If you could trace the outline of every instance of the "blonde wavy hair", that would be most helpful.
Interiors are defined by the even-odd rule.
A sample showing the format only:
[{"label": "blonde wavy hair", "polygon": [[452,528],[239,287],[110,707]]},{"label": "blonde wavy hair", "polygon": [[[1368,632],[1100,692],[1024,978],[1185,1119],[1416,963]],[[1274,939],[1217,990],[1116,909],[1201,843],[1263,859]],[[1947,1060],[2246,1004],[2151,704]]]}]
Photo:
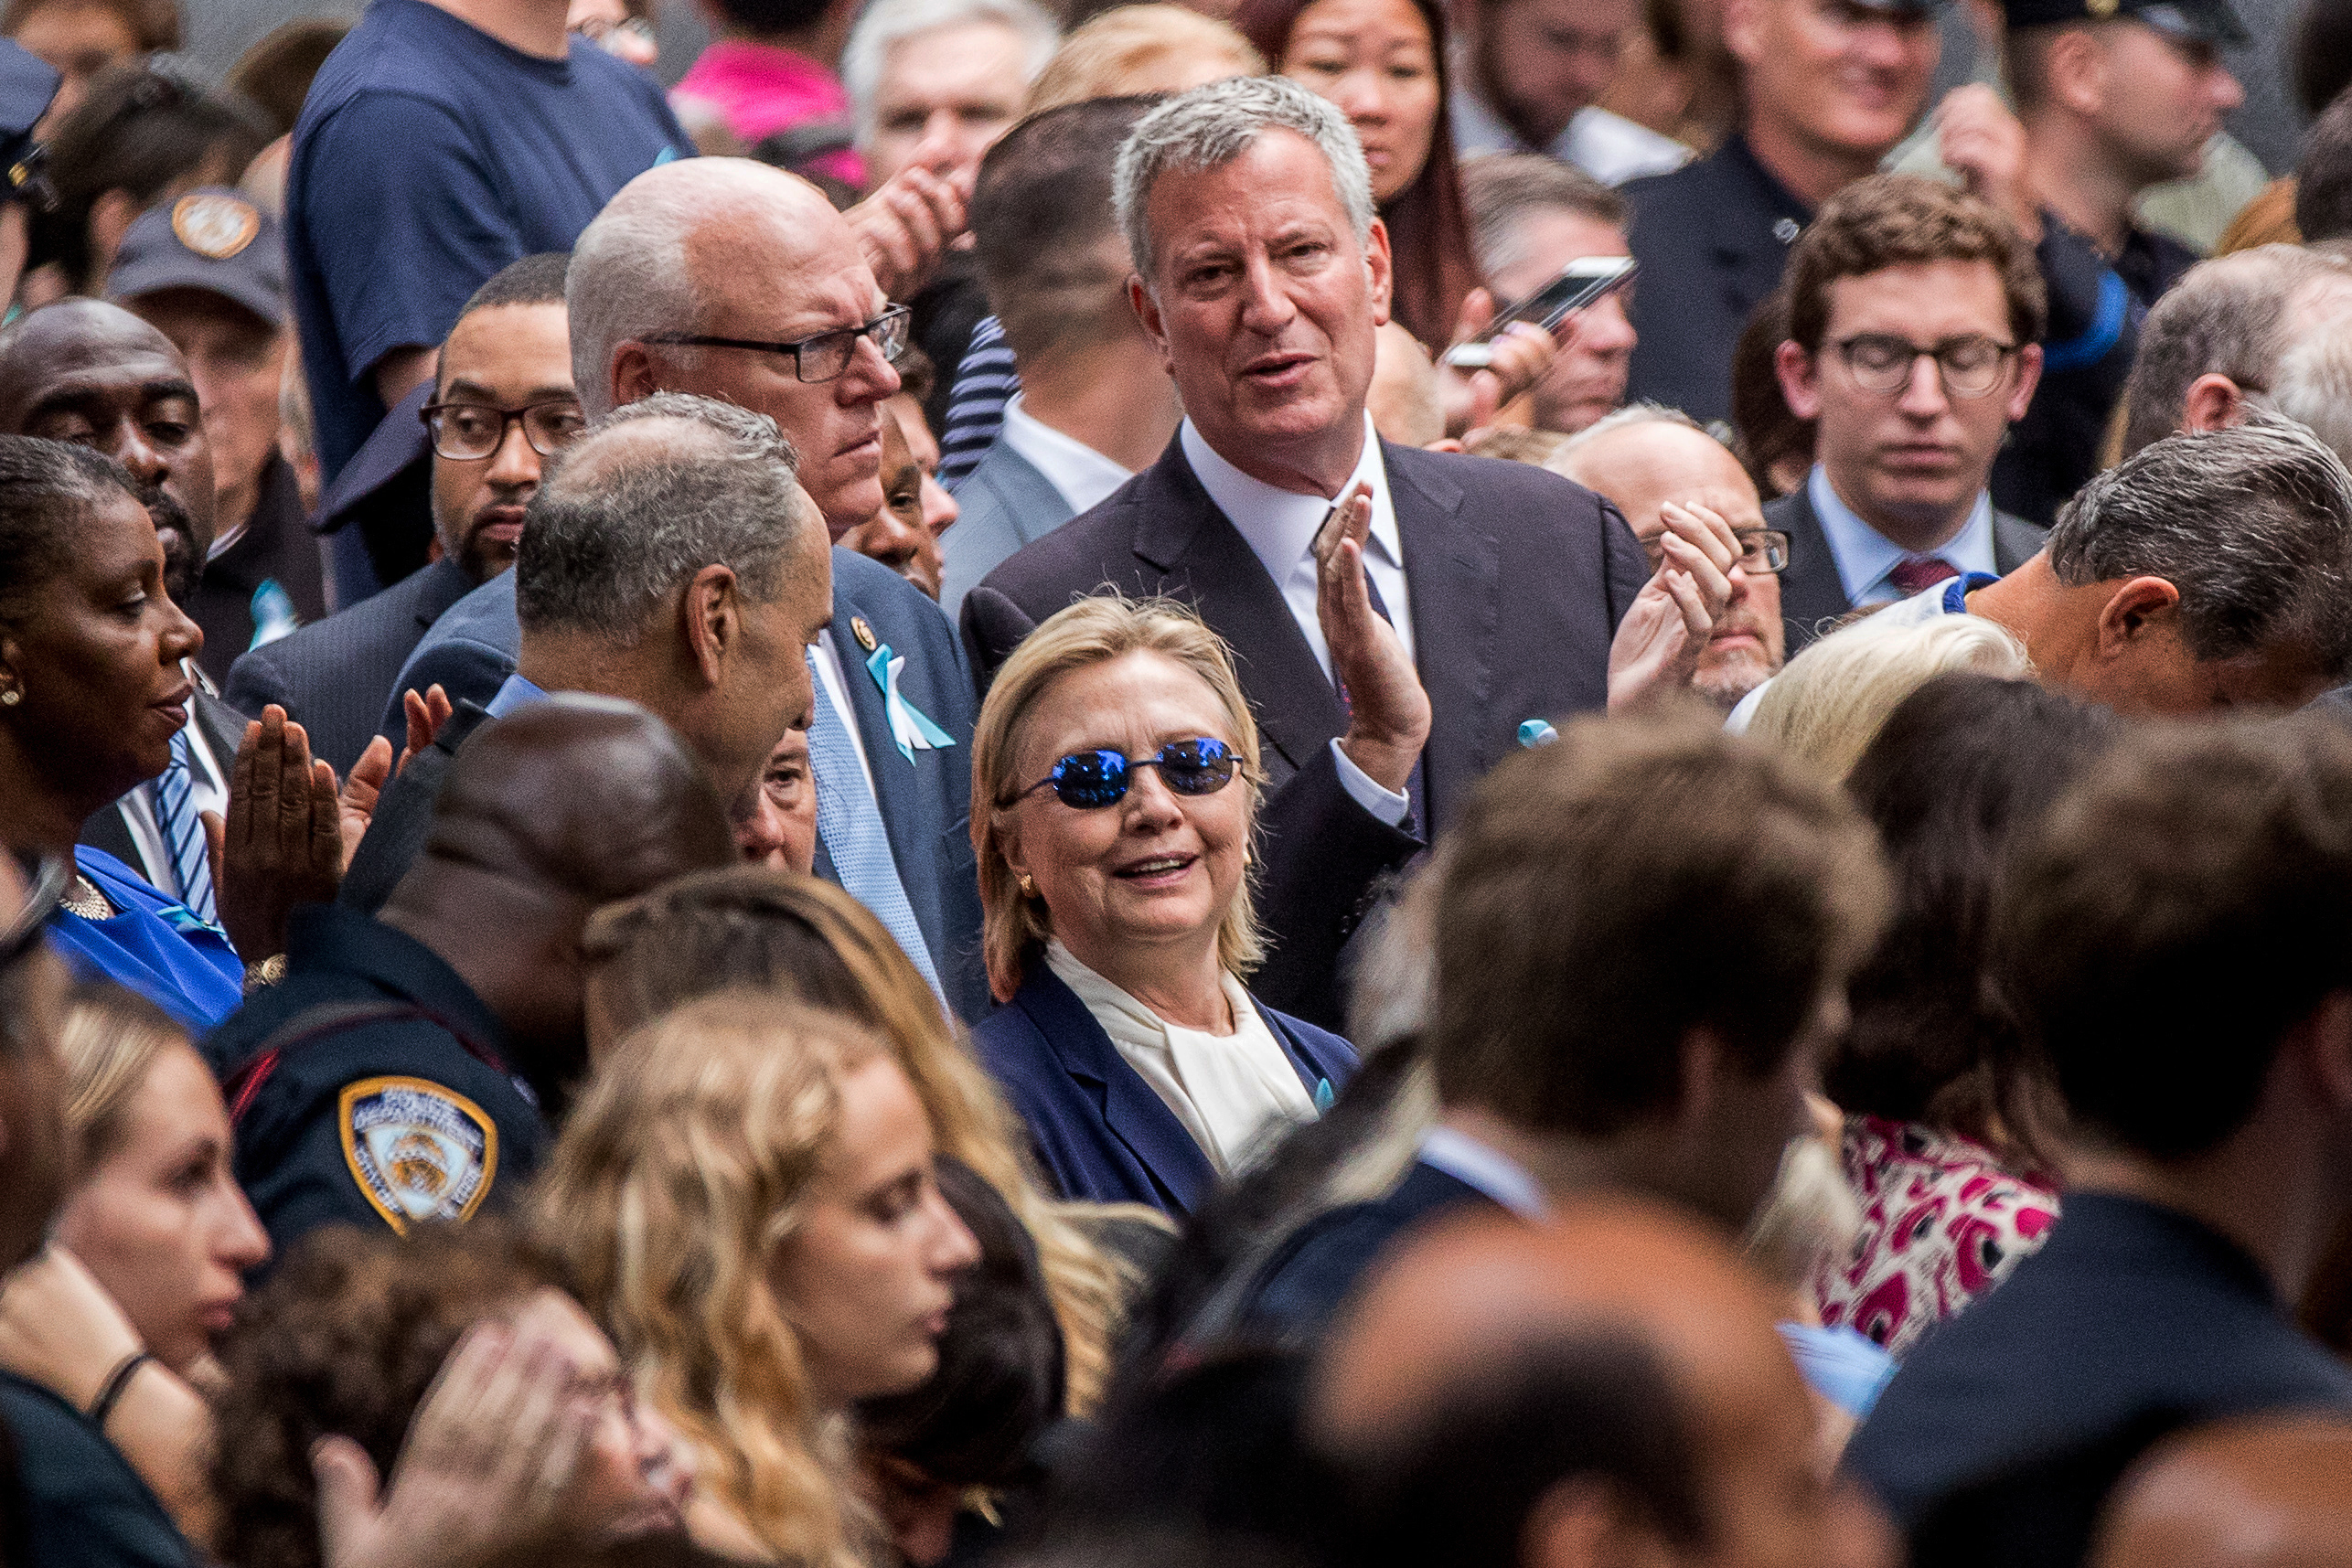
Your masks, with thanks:
[{"label": "blonde wavy hair", "polygon": [[173,1050],[194,1050],[187,1033],[166,1013],[141,996],[109,981],[76,987],[56,1045],[66,1073],[63,1117],[78,1176],[85,1176],[114,1148],[123,1135],[125,1114],[159,1057]]},{"label": "blonde wavy hair", "polygon": [[598,1069],[572,1113],[531,1200],[540,1239],[566,1262],[586,1307],[608,1328],[640,1391],[706,1457],[697,1476],[779,1559],[843,1568],[863,1562],[873,1527],[855,1492],[840,1424],[816,1406],[797,1339],[765,1282],[770,1259],[800,1223],[807,1187],[839,1119],[841,1079],[885,1050],[880,1039],[849,1020],[768,997],[727,993],[686,1004],[637,1031]]},{"label": "blonde wavy hair", "polygon": [[1002,1196],[1033,1238],[1064,1338],[1070,1413],[1089,1413],[1109,1378],[1113,1341],[1132,1280],[1127,1266],[1089,1242],[1029,1170],[1020,1122],[903,950],[865,907],[832,883],[751,865],[683,876],[639,897],[604,907],[591,918],[582,942],[588,965],[592,1053],[606,1054],[608,1041],[695,997],[730,989],[760,991],[838,1013],[880,1033],[928,1112],[940,1150],[963,1161]]},{"label": "blonde wavy hair", "polygon": [[1799,653],[1764,689],[1747,731],[1841,783],[1898,705],[1937,675],[1962,671],[2011,679],[2034,679],[2035,672],[2023,643],[2004,626],[1976,615],[1941,615],[1921,625],[1876,624],[1875,615],[1844,626]]},{"label": "blonde wavy hair", "polygon": [[1098,14],[1067,34],[1030,90],[1023,114],[1032,115],[1089,99],[1169,91],[1203,79],[1202,70],[1225,67],[1224,75],[1255,76],[1267,69],[1264,59],[1242,34],[1229,25],[1172,3],[1123,5]]},{"label": "blonde wavy hair", "polygon": [[[1004,823],[1015,795],[1028,781],[1013,776],[1021,722],[1052,685],[1070,673],[1139,652],[1156,653],[1189,669],[1210,688],[1224,709],[1243,763],[1236,783],[1247,791],[1245,836],[1254,841],[1263,776],[1259,734],[1224,642],[1186,605],[1163,598],[1135,600],[1112,594],[1083,599],[1053,615],[1029,634],[1001,667],[981,708],[973,736],[970,832],[978,863],[983,914],[983,950],[993,995],[1009,1002],[1052,935],[1051,913],[1040,897],[1023,892],[1003,853]],[[1265,956],[1250,888],[1245,882],[1228,908],[1219,932],[1219,961],[1235,976],[1246,976]]]}]

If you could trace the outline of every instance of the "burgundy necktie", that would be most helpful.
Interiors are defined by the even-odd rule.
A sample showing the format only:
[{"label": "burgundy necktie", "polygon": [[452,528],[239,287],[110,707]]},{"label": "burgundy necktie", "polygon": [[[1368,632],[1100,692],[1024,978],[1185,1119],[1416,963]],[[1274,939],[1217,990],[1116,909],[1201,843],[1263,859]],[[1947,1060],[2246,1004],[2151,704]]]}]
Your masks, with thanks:
[{"label": "burgundy necktie", "polygon": [[1907,559],[1898,563],[1888,573],[1888,581],[1905,597],[1916,594],[1938,583],[1960,575],[1958,570],[1940,558],[1930,557],[1923,559]]}]

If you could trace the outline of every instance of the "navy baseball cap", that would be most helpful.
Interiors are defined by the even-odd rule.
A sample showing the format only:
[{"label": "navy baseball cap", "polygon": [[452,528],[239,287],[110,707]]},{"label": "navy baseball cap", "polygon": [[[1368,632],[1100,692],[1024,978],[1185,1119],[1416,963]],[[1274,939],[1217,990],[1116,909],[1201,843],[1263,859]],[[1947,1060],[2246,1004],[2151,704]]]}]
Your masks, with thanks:
[{"label": "navy baseball cap", "polygon": [[143,213],[127,230],[105,284],[105,297],[118,303],[170,289],[194,289],[214,293],[241,305],[273,327],[284,325],[290,314],[284,251],[276,222],[250,198],[230,188],[203,187]]},{"label": "navy baseball cap", "polygon": [[2139,21],[2176,40],[2240,48],[2251,41],[2247,28],[2227,0],[2003,0],[2007,27],[2014,28],[2122,18]]}]

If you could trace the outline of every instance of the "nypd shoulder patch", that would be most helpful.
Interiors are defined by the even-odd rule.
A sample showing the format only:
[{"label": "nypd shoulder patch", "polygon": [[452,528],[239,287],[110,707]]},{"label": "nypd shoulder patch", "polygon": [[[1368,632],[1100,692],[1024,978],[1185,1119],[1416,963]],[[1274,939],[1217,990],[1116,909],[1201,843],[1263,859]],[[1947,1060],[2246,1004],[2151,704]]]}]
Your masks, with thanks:
[{"label": "nypd shoulder patch", "polygon": [[396,1233],[415,1222],[464,1221],[471,1217],[491,1188],[497,1164],[497,1133],[495,1122],[472,1101],[435,1083],[412,1077],[392,1076],[358,1080],[341,1090],[338,1122],[343,1152],[355,1182]]}]

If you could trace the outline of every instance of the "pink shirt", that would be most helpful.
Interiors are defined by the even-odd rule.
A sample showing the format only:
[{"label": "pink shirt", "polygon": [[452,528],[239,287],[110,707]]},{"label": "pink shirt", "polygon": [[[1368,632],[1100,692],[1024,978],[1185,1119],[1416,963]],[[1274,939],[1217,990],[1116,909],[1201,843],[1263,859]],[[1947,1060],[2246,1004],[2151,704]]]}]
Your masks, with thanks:
[{"label": "pink shirt", "polygon": [[[758,142],[777,132],[827,120],[850,121],[851,102],[838,78],[818,61],[788,48],[738,39],[718,39],[707,47],[672,92],[673,107],[684,117],[699,107],[715,112],[748,152]],[[856,152],[847,149],[814,160],[811,167],[863,190],[865,171]]]}]

